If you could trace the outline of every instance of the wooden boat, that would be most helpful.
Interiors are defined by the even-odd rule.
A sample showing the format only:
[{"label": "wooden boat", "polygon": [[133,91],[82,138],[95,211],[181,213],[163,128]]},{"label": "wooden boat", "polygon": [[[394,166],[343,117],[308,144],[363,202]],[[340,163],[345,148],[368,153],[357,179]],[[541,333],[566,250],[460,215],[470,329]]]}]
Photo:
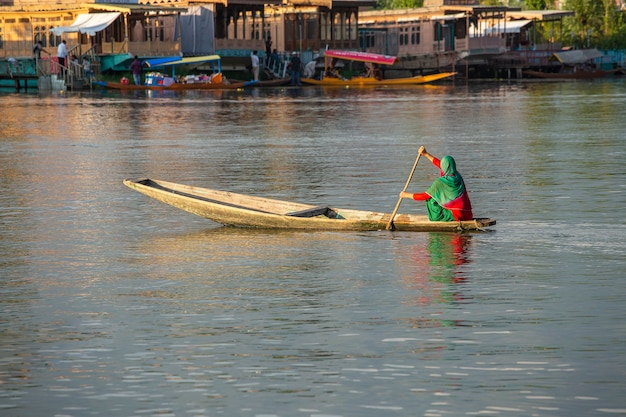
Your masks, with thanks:
[{"label": "wooden boat", "polygon": [[124,90],[145,90],[168,91],[202,90],[212,90],[235,89],[245,88],[254,85],[254,82],[229,82],[225,81],[217,83],[195,83],[191,84],[187,83],[179,83],[177,82],[167,86],[161,85],[138,85],[115,82],[94,81],[93,84],[109,89]]},{"label": "wooden boat", "polygon": [[429,75],[392,79],[379,79],[372,77],[356,77],[349,79],[343,79],[330,77],[326,77],[320,80],[304,78],[300,81],[307,84],[330,87],[353,86],[363,87],[378,86],[409,85],[423,84],[432,82],[441,79],[450,77],[456,74],[455,72],[447,72],[445,73],[438,73]]},{"label": "wooden boat", "polygon": [[[329,207],[283,201],[197,187],[152,179],[131,180],[126,178],[123,183],[130,188],[162,202],[221,224],[230,226],[291,229],[371,231],[375,230],[385,230],[391,214],[376,212],[334,208]],[[401,231],[477,231],[496,224],[496,220],[485,218],[477,218],[470,221],[454,222],[430,222],[426,215],[397,214],[394,220],[394,229]]]},{"label": "wooden boat", "polygon": [[[276,87],[289,85],[291,81],[291,77],[287,77],[283,78],[277,78],[255,81],[250,81],[254,84],[250,84],[251,87]],[[247,83],[245,81],[230,79],[231,82],[236,83],[242,82]]]},{"label": "wooden boat", "polygon": [[607,77],[613,75],[623,74],[622,69],[618,67],[606,70],[601,68],[596,62],[603,60],[604,54],[596,49],[581,49],[579,50],[566,50],[553,53],[549,60],[550,61],[562,64],[554,69],[556,71],[548,71],[526,70],[522,72],[528,76],[537,78],[566,80],[573,79],[591,79]]},{"label": "wooden boat", "polygon": [[[324,52],[324,72],[321,79],[305,78],[301,79],[302,83],[321,86],[356,86],[360,87],[377,86],[404,85],[423,84],[450,77],[456,74],[456,72],[446,72],[427,75],[422,75],[411,77],[388,79],[382,79],[382,73],[379,69],[379,65],[391,65],[396,61],[396,57],[392,56],[363,52],[334,50],[328,50]],[[339,76],[334,70],[335,65],[338,60],[344,60],[358,62],[363,62],[368,70],[363,76],[358,76],[348,79]]]},{"label": "wooden boat", "polygon": [[[109,89],[128,90],[146,90],[169,91],[196,90],[235,89],[244,88],[255,84],[255,81],[242,82],[230,82],[223,77],[221,71],[221,59],[219,55],[209,55],[205,56],[191,57],[184,58],[179,56],[155,58],[143,61],[144,66],[150,68],[171,68],[171,76],[166,76],[159,73],[149,73],[145,75],[145,80],[144,85],[138,85],[132,84],[127,80],[124,82],[115,82],[95,81],[92,83]],[[175,72],[177,67],[184,66],[190,67],[208,64],[211,66],[212,74],[197,81],[195,76],[189,76],[181,78],[177,77]]]},{"label": "wooden boat", "polygon": [[623,73],[621,69],[618,68],[610,70],[592,69],[588,70],[576,68],[568,71],[550,72],[527,70],[523,71],[523,74],[536,78],[564,80],[588,79],[604,78],[613,75],[619,75]]}]

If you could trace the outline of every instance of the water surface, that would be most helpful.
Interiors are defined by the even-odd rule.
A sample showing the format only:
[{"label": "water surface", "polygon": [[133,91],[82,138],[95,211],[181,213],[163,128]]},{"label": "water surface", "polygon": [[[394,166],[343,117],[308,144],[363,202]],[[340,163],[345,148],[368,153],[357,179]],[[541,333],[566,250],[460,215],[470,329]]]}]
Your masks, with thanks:
[{"label": "water surface", "polygon": [[[626,415],[626,328],[624,321],[625,174],[626,84],[619,80],[600,82],[490,84],[376,89],[280,89],[169,94],[100,92],[56,95],[0,94],[0,260],[0,408],[5,416],[417,416],[480,415],[515,416]],[[465,178],[476,215],[494,217],[499,222],[492,232],[466,235],[440,233],[279,231],[226,228],[151,200],[123,186],[122,179],[148,177],[280,199],[350,208],[392,211],[421,144],[436,155],[452,154]],[[436,170],[421,159],[409,190],[423,191],[436,176]],[[403,201],[400,212],[424,213],[422,203]]]}]

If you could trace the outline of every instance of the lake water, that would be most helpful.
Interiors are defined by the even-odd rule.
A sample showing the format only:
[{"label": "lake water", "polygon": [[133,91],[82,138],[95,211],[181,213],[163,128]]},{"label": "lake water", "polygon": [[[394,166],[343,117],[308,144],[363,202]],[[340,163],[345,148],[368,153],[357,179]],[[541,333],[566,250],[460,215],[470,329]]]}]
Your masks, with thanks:
[{"label": "lake water", "polygon": [[[0,93],[0,414],[7,417],[128,416],[360,417],[401,416],[626,416],[626,332],[625,313],[626,180],[626,81],[618,79],[596,82],[541,82],[469,84],[381,89],[279,89],[171,94],[95,92],[44,95]],[[123,186],[122,179],[148,177],[292,201],[391,212],[422,144],[434,155],[453,154],[469,189],[476,216],[497,218],[492,232],[464,235],[440,233],[279,231],[227,228],[154,201]],[[408,190],[423,191],[437,175],[435,168],[422,158]],[[404,200],[399,212],[424,213],[423,203]]]}]

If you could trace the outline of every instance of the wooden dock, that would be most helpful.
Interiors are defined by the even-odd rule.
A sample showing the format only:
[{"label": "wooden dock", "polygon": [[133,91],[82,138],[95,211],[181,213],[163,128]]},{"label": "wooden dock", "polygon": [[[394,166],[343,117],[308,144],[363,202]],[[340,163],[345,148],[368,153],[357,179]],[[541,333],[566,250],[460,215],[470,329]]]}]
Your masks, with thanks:
[{"label": "wooden dock", "polygon": [[[28,91],[28,85],[29,81],[37,81],[39,76],[33,75],[7,74],[0,74],[0,81],[5,81],[10,80],[14,81],[15,91],[20,92],[23,87],[24,91]],[[6,83],[0,83],[2,86]]]},{"label": "wooden dock", "polygon": [[0,85],[5,86],[9,86],[14,85],[16,91],[27,91],[29,82],[37,81],[39,77],[36,70],[36,61],[32,58],[8,58],[10,59],[0,61]]}]

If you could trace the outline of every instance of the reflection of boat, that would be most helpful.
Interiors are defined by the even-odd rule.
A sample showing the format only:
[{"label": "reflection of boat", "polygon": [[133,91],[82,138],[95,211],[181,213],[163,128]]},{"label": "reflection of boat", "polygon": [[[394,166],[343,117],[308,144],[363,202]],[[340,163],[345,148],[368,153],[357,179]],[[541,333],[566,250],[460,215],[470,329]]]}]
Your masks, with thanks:
[{"label": "reflection of boat", "polygon": [[[328,50],[324,52],[324,72],[321,79],[306,78],[302,78],[302,82],[308,84],[324,86],[378,86],[397,85],[420,84],[432,82],[441,79],[450,77],[456,74],[455,72],[448,72],[410,77],[389,79],[383,79],[379,67],[381,65],[392,65],[395,61],[397,57],[364,52],[333,50]],[[361,62],[365,63],[367,70],[364,75],[346,79],[338,75],[334,70],[335,65],[338,60]]]},{"label": "reflection of boat", "polygon": [[612,75],[623,74],[622,69],[618,68],[606,69],[599,68],[595,63],[598,59],[602,59],[604,55],[599,51],[595,49],[561,51],[553,54],[548,61],[558,61],[561,65],[557,67],[552,71],[525,70],[523,73],[531,77],[549,79],[587,79],[602,78]]},{"label": "reflection of boat", "polygon": [[[113,89],[126,90],[198,90],[221,89],[234,89],[246,87],[255,84],[255,81],[245,82],[230,82],[223,77],[221,72],[220,55],[210,55],[206,56],[190,57],[185,58],[179,57],[168,57],[149,59],[143,62],[144,66],[150,68],[171,68],[171,77],[158,72],[146,73],[144,85],[138,85],[130,84],[127,79],[123,82],[115,82],[95,81],[94,84]],[[180,66],[196,66],[210,64],[212,73],[208,75],[177,77],[175,73],[176,68]]]},{"label": "reflection of boat", "polygon": [[[283,78],[275,78],[263,80],[256,81],[256,82],[252,81],[250,86],[255,87],[277,87],[282,86],[289,85],[291,81],[291,76],[287,76]],[[230,79],[230,81],[234,83],[245,82],[245,81],[236,80]]]},{"label": "reflection of boat", "polygon": [[[183,210],[225,225],[245,227],[332,230],[385,230],[391,214],[376,212],[334,208],[282,201],[215,190],[150,179],[134,180],[125,179],[124,184],[128,187],[155,199]],[[496,224],[495,220],[483,218],[460,222],[432,222],[424,215],[397,214],[394,220],[395,229],[402,231],[455,231],[478,230]]]}]

